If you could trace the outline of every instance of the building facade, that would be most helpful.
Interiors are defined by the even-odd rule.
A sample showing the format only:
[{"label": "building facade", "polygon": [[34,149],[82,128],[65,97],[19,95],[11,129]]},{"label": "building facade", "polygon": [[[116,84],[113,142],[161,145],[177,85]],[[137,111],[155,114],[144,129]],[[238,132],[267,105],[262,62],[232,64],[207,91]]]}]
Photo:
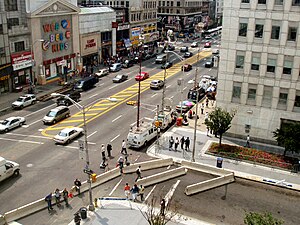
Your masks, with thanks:
[{"label": "building facade", "polygon": [[228,134],[236,136],[245,136],[248,134],[254,139],[269,142],[274,142],[273,131],[287,123],[300,121],[300,78],[299,74],[300,62],[300,0],[272,0],[268,1],[262,0],[229,0],[224,5],[222,39],[222,44],[220,54],[220,61],[218,81],[218,85],[217,106],[231,110],[237,111]]}]

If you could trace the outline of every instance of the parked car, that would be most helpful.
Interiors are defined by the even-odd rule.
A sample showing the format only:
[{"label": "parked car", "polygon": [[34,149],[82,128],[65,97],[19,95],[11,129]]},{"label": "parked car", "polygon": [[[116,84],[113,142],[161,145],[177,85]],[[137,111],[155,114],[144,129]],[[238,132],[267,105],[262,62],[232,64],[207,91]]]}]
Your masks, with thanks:
[{"label": "parked car", "polygon": [[74,103],[69,99],[70,97],[73,100],[76,102],[78,102],[81,97],[81,93],[80,92],[75,90],[72,90],[64,94],[69,97],[69,98],[62,96],[57,99],[57,106],[62,106],[60,105],[67,106],[71,105]]},{"label": "parked car", "polygon": [[157,64],[161,64],[166,62],[167,60],[167,54],[160,54],[156,56],[155,64],[156,63]]},{"label": "parked car", "polygon": [[141,73],[135,76],[135,80],[138,81],[142,81],[148,78],[149,78],[149,73],[147,72],[141,72]]},{"label": "parked car", "polygon": [[211,48],[211,42],[207,42],[204,44],[204,48]]},{"label": "parked car", "polygon": [[180,52],[188,52],[188,47],[186,46],[184,46],[180,48]]},{"label": "parked car", "polygon": [[[179,104],[176,105],[176,110],[177,112],[181,112],[181,111],[184,113],[188,112],[192,106],[189,106],[182,104],[180,101]],[[182,107],[182,110],[181,109]]]},{"label": "parked car", "polygon": [[20,165],[17,163],[6,159],[2,157],[0,157],[0,182],[12,176],[18,177],[17,176],[19,175],[20,171]]},{"label": "parked car", "polygon": [[150,88],[153,89],[159,89],[163,87],[164,85],[164,81],[162,80],[152,80],[150,84]]},{"label": "parked car", "polygon": [[94,74],[98,77],[102,77],[109,74],[109,68],[102,68],[104,69],[99,69],[99,71]]},{"label": "parked car", "polygon": [[205,63],[205,67],[208,68],[212,68],[214,65],[214,63],[212,59],[211,59]]},{"label": "parked car", "polygon": [[192,65],[188,64],[184,64],[181,69],[182,71],[186,72],[192,70]]},{"label": "parked car", "polygon": [[35,95],[33,94],[27,94],[23,96],[20,96],[16,101],[12,103],[12,108],[17,109],[21,109],[27,106],[35,104],[37,100]]},{"label": "parked car", "polygon": [[122,65],[123,68],[128,68],[133,66],[134,65],[134,61],[132,60],[125,60],[123,64]]},{"label": "parked car", "polygon": [[191,52],[185,52],[184,57],[184,58],[188,58],[192,56],[194,54]]},{"label": "parked car", "polygon": [[212,54],[217,55],[219,54],[219,49],[213,49],[212,52]]},{"label": "parked car", "polygon": [[84,132],[83,128],[76,127],[72,127],[70,128],[65,128],[62,130],[56,135],[55,135],[53,139],[56,143],[61,144],[66,144],[70,143],[73,139],[84,134]]},{"label": "parked car", "polygon": [[17,127],[19,127],[23,125],[26,121],[24,117],[10,117],[2,121],[0,121],[0,132],[8,132],[8,131]]},{"label": "parked car", "polygon": [[193,42],[191,45],[192,48],[198,47],[198,42]]},{"label": "parked car", "polygon": [[86,77],[78,81],[77,82],[75,85],[75,90],[82,91],[86,91],[92,88],[99,80],[97,77],[89,76],[91,77]]},{"label": "parked car", "polygon": [[110,68],[109,67],[110,71],[115,72],[120,71],[122,68],[122,64],[120,63],[116,63],[112,64]]},{"label": "parked car", "polygon": [[112,81],[114,82],[112,83],[119,83],[124,81],[128,79],[128,75],[124,74],[120,75],[116,75],[113,79]]},{"label": "parked car", "polygon": [[167,62],[160,67],[163,69],[167,69],[173,66],[173,63],[169,61],[170,62]]},{"label": "parked car", "polygon": [[59,106],[55,108],[50,110],[45,116],[43,119],[43,123],[46,124],[55,124],[57,122],[70,116],[70,111],[68,107],[64,106]]}]

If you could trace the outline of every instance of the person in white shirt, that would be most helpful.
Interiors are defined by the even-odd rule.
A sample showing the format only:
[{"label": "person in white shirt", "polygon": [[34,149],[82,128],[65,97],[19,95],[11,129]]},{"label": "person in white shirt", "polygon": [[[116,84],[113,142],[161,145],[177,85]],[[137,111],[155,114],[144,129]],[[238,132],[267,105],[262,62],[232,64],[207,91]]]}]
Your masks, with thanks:
[{"label": "person in white shirt", "polygon": [[127,155],[126,144],[125,140],[123,140],[122,144],[122,148],[121,153]]}]

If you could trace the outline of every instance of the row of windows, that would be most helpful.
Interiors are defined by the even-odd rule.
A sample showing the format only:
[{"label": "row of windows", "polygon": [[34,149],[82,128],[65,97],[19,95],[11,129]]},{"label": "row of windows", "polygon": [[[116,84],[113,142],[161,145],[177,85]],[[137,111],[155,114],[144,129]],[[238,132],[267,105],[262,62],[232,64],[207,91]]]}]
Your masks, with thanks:
[{"label": "row of windows", "polygon": [[[173,13],[173,9],[169,9],[169,8],[166,9],[162,8],[158,8],[158,13]],[[176,11],[176,14],[180,14],[180,10],[178,8]]]},{"label": "row of windows", "polygon": [[5,11],[9,12],[10,11],[18,11],[18,7],[17,0],[6,0],[4,1]]},{"label": "row of windows", "polygon": [[[125,1],[119,1],[121,2],[117,1],[116,2],[114,1],[110,1],[106,3],[108,4],[108,5],[113,7],[114,6],[123,6],[123,7],[126,6],[124,7],[129,8],[129,1],[126,1],[124,6],[124,2]],[[120,2],[120,5],[119,4]]]},{"label": "row of windows", "polygon": [[[159,6],[171,6],[172,7],[174,2],[172,1],[159,1],[158,7]],[[180,1],[177,1],[176,4],[177,7],[180,7],[181,6]]]},{"label": "row of windows", "polygon": [[[292,0],[292,6],[300,6],[300,0]],[[276,5],[283,5],[283,0],[275,0],[274,3]],[[259,4],[264,4],[264,6],[267,2],[266,0],[257,0],[258,5]],[[250,3],[250,0],[241,0],[241,3]]]},{"label": "row of windows", "polygon": [[[289,89],[285,88],[280,88],[279,95],[277,96],[273,96],[273,86],[264,86],[262,98],[262,107],[269,108],[272,106],[272,101],[273,97],[274,97],[278,98],[277,109],[279,109],[286,110],[287,106]],[[255,105],[256,103],[257,91],[257,84],[249,84],[248,86],[247,99],[247,104],[251,105]],[[236,103],[240,103],[240,101],[242,90],[242,83],[240,82],[234,82],[233,85],[232,98],[232,102]],[[294,107],[293,111],[298,112],[300,112],[300,90],[296,90],[296,95],[294,101]]]},{"label": "row of windows", "polygon": [[[268,54],[267,63],[267,72],[270,73],[275,73],[276,67],[278,64],[277,59],[277,55]],[[293,64],[294,59],[290,56],[285,56],[283,63],[283,74],[291,75],[292,74]],[[258,71],[260,70],[261,60],[261,53],[252,52],[251,65],[251,70],[255,70]],[[238,68],[243,69],[245,64],[245,52],[237,52],[236,57],[235,69],[236,68]]]},{"label": "row of windows", "polygon": [[[156,12],[150,12],[146,13],[143,13],[143,20],[156,19],[157,17]],[[131,21],[141,21],[141,13],[132,13],[131,16]]]},{"label": "row of windows", "polygon": [[156,2],[155,1],[151,2],[153,1],[148,2],[146,0],[144,3],[144,9],[156,9]]},{"label": "row of windows", "polygon": [[[255,38],[263,38],[264,32],[264,25],[262,20],[261,22],[257,22],[255,26]],[[296,25],[294,26],[289,26],[288,29],[288,35],[287,40],[290,41],[296,41],[297,35],[297,29]],[[278,25],[273,25],[271,31],[271,36],[270,38],[274,40],[279,40],[280,36],[281,27]],[[247,35],[248,28],[248,24],[246,21],[239,24],[239,33],[238,35],[242,37],[246,37]],[[273,21],[273,23],[276,23],[278,21]],[[241,18],[241,20],[246,20],[243,18]]]}]

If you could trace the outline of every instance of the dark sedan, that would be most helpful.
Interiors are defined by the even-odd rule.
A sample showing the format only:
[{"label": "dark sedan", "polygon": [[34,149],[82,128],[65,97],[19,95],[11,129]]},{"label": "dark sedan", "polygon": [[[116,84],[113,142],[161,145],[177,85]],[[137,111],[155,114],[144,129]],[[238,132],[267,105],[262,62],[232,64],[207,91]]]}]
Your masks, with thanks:
[{"label": "dark sedan", "polygon": [[119,83],[124,81],[128,79],[128,75],[123,74],[121,75],[116,75],[113,79],[113,83]]},{"label": "dark sedan", "polygon": [[181,69],[181,70],[186,72],[187,71],[193,70],[192,69],[192,65],[188,64],[184,64]]},{"label": "dark sedan", "polygon": [[167,69],[173,66],[173,63],[171,62],[167,62],[160,67],[163,69]]}]

